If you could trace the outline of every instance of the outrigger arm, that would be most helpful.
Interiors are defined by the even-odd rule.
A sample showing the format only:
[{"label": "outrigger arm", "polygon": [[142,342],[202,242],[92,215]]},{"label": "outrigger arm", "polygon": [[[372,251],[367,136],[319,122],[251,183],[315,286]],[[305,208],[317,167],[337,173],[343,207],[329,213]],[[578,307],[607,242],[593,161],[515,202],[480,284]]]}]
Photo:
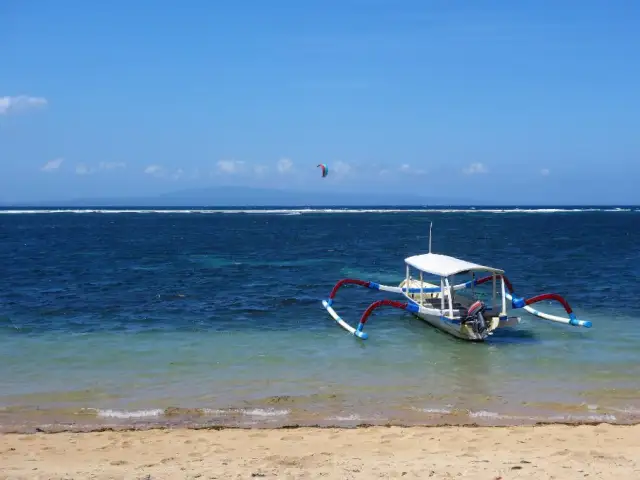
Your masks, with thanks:
[{"label": "outrigger arm", "polygon": [[[347,331],[361,339],[368,339],[368,334],[362,330],[365,323],[374,310],[383,306],[388,306],[414,313],[427,312],[424,307],[410,299],[406,302],[402,302],[390,300],[379,300],[371,304],[364,312],[356,328],[352,327],[339,316],[333,307],[334,299],[339,289],[348,284],[361,286],[369,289],[401,294],[406,293],[434,293],[441,292],[441,287],[425,288],[412,288],[389,286],[373,282],[349,278],[339,280],[332,290],[327,300],[323,300],[322,304],[336,322]],[[542,319],[570,325],[588,328],[592,326],[592,322],[577,319],[569,303],[560,295],[553,293],[547,293],[525,299],[515,295],[512,285],[508,278],[503,275],[496,275],[496,278],[502,277],[508,293],[504,292],[505,298],[510,301],[513,309],[523,309],[529,313]],[[529,305],[546,300],[554,300],[560,303],[568,314],[568,318],[561,317],[544,313],[533,308]],[[450,287],[451,289],[456,291],[483,284],[492,280],[493,276],[490,275],[482,278],[473,280]]]}]

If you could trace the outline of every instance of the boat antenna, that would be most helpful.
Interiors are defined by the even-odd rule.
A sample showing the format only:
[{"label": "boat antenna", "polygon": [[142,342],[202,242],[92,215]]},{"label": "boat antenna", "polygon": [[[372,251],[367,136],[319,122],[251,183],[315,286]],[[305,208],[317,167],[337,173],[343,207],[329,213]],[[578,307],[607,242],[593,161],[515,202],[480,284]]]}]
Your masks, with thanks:
[{"label": "boat antenna", "polygon": [[429,238],[429,253],[431,253],[432,237],[432,232],[431,234],[432,228],[432,221],[430,221]]}]

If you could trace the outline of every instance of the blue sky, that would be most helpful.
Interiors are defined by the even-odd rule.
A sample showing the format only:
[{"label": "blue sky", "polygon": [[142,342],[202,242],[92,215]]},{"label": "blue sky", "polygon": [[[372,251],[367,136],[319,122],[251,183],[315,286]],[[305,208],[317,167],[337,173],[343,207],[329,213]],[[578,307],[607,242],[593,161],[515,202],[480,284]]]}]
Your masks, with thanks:
[{"label": "blue sky", "polygon": [[[636,180],[640,174],[640,29],[640,3],[633,1],[533,1],[317,0],[190,1],[28,2],[10,0],[0,3],[2,67],[0,74],[0,201],[50,200],[89,196],[134,196],[207,186],[234,185],[325,190],[330,198],[331,191],[381,191],[496,199],[499,203],[640,203]],[[319,162],[329,164],[330,176],[320,179]]]}]

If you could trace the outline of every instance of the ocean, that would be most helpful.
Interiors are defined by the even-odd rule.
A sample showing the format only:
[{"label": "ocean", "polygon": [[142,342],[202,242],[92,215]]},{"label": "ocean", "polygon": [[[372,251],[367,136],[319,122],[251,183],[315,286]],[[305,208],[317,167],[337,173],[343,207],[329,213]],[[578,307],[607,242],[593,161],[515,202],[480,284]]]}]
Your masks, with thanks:
[{"label": "ocean", "polygon": [[[0,209],[0,429],[4,431],[83,430],[169,425],[263,427],[300,425],[353,426],[364,424],[400,425],[570,423],[636,423],[640,418],[640,222],[640,208],[598,206],[563,208],[430,208],[108,209]],[[552,291],[566,297],[579,318],[593,322],[590,329],[551,323],[518,310],[523,322],[478,344],[458,340],[399,310],[380,309],[367,321],[368,340],[355,338],[337,325],[321,304],[337,281],[347,276],[396,286],[404,277],[404,257],[428,251],[429,222],[433,222],[433,251],[504,269],[519,295],[527,297]],[[340,289],[334,306],[353,326],[371,301],[398,296],[351,286]],[[546,302],[535,304],[540,311],[564,315],[557,304]]]}]

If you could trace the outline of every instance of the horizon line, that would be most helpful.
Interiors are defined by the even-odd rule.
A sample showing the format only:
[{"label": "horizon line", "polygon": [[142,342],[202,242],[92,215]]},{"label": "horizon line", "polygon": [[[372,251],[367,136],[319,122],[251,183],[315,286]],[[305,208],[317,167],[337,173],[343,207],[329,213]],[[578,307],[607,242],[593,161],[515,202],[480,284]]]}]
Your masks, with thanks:
[{"label": "horizon line", "polygon": [[226,204],[222,205],[208,204],[192,204],[176,205],[157,203],[159,204],[145,204],[125,203],[117,205],[101,204],[77,204],[62,202],[60,204],[50,203],[46,205],[26,203],[13,203],[9,204],[0,202],[0,209],[4,210],[11,209],[31,209],[35,210],[68,209],[114,209],[131,208],[148,210],[149,209],[220,209],[224,210],[233,209],[245,209],[249,208],[258,209],[281,209],[286,210],[339,208],[350,209],[428,209],[457,208],[467,209],[480,208],[485,209],[493,207],[498,208],[566,208],[640,208],[640,204],[606,203],[595,204],[533,203],[494,203],[478,204],[468,203],[408,204],[394,204],[390,203],[372,204],[252,204]]}]

